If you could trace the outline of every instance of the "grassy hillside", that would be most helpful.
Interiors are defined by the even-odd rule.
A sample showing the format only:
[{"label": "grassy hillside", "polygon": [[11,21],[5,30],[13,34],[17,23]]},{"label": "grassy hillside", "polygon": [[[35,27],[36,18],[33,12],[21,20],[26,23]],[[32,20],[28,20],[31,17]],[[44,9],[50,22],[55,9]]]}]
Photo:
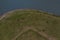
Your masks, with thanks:
[{"label": "grassy hillside", "polygon": [[[38,10],[15,10],[15,11],[9,12],[3,15],[2,17],[0,17],[0,40],[49,40],[49,37],[56,38],[56,40],[60,40],[60,17],[57,17],[51,14],[48,14],[47,12],[43,12]],[[43,35],[46,35],[46,36]],[[21,34],[21,35],[20,34]],[[46,36],[47,36],[47,37]],[[52,39],[53,40],[53,39]]]}]

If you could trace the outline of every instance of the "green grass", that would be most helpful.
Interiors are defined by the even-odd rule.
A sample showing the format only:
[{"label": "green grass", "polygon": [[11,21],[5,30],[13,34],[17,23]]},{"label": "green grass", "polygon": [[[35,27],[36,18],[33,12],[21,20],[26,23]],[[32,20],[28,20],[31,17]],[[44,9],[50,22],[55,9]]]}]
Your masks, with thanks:
[{"label": "green grass", "polygon": [[[21,32],[21,31],[24,27],[29,26],[31,27],[31,26],[34,27],[40,31],[43,31],[44,30],[48,34],[56,37],[57,39],[60,40],[60,17],[53,16],[52,14],[48,14],[47,12],[42,12],[37,10],[19,10],[9,14],[9,15],[6,15],[6,17],[1,20],[0,20],[0,40],[10,40],[20,32]],[[34,34],[34,35],[32,35],[34,37],[35,35],[39,35],[37,34],[35,32],[31,34]],[[30,33],[22,34],[25,35],[25,36],[28,35]],[[22,39],[22,40],[26,40],[26,39]],[[42,38],[42,40],[45,40]],[[29,39],[29,40],[31,40]],[[8,14],[8,13],[7,13]],[[29,31],[28,31],[29,32]],[[39,37],[39,36],[38,36]]]}]

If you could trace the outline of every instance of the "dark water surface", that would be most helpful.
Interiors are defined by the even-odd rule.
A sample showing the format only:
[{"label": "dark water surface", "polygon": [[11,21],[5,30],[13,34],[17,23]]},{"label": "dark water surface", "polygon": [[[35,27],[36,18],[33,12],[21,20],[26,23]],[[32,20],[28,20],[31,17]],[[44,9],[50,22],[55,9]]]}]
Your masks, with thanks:
[{"label": "dark water surface", "polygon": [[0,14],[4,13],[10,10],[16,9],[20,9],[18,8],[22,9],[26,8],[25,9],[27,8],[28,9],[36,9],[43,10],[49,12],[57,14],[55,15],[60,15],[60,0],[0,0]]}]

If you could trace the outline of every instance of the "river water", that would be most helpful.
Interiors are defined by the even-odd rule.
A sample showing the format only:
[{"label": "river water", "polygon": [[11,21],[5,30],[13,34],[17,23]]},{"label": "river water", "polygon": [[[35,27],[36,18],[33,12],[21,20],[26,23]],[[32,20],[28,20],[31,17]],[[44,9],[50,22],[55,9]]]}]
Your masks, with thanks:
[{"label": "river water", "polygon": [[8,11],[16,9],[37,9],[49,12],[53,13],[57,15],[60,15],[60,0],[0,0],[0,14],[2,14]]}]

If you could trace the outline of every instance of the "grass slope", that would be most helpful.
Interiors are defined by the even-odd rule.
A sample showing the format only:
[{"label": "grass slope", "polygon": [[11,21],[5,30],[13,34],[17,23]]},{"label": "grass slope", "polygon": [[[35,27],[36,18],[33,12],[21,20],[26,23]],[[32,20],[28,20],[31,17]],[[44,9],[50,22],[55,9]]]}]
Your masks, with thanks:
[{"label": "grass slope", "polygon": [[[0,40],[12,40],[17,34],[19,34],[21,31],[26,29],[26,27],[33,27],[36,28],[37,30],[45,32],[47,34],[51,36],[56,37],[57,38],[57,40],[60,40],[60,17],[57,17],[47,13],[47,12],[43,12],[38,10],[16,10],[12,12],[9,12],[5,14],[5,16],[3,15],[4,16],[3,18],[2,17],[0,18],[1,20],[0,20]],[[38,33],[36,33],[34,31],[27,31],[22,34],[21,36],[18,37],[17,40],[46,40],[44,37],[38,35]],[[25,29],[22,28],[25,28]],[[25,35],[23,36],[23,35]],[[2,19],[1,18],[2,18]],[[30,39],[29,39],[30,38]]]}]

